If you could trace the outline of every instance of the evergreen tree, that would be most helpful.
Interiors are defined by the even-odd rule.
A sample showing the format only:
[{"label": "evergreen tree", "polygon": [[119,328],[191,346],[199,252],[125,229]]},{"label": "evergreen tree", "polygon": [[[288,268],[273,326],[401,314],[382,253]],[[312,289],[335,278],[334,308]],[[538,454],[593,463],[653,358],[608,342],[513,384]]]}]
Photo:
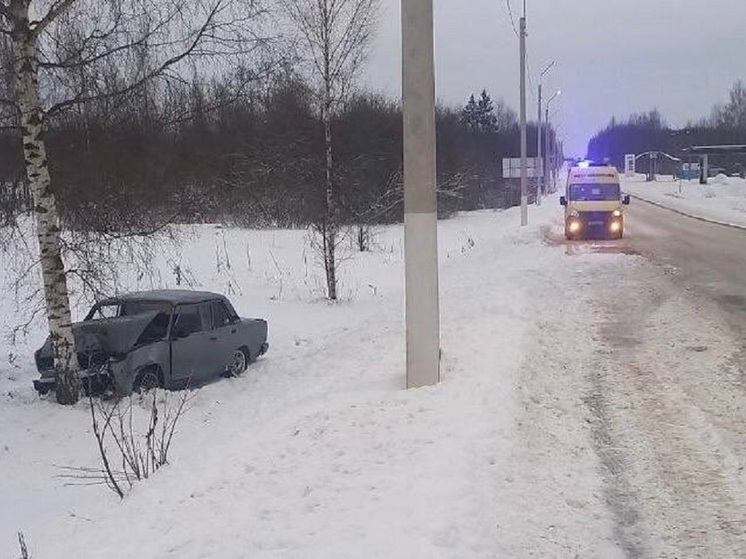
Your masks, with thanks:
[{"label": "evergreen tree", "polygon": [[483,90],[477,105],[477,126],[480,131],[485,132],[495,132],[497,129],[497,118],[494,112],[494,105],[486,90]]}]

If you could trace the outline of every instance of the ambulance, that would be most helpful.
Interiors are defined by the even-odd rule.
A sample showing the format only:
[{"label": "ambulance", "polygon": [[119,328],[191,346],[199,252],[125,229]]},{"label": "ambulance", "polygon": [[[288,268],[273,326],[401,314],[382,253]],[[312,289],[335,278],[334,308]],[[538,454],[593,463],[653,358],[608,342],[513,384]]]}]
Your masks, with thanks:
[{"label": "ambulance", "polygon": [[619,173],[613,166],[582,163],[569,169],[565,196],[561,196],[560,202],[565,208],[565,235],[568,240],[574,240],[591,238],[622,239],[624,230],[624,207],[630,203],[629,195],[622,196]]}]

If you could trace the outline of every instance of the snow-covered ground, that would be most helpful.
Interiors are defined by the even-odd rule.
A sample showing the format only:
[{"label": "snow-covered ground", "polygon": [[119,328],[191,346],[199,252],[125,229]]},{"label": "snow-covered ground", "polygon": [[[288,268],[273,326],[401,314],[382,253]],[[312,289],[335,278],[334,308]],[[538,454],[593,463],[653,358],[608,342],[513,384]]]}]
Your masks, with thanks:
[{"label": "snow-covered ground", "polygon": [[[530,212],[531,226],[520,229],[518,209],[469,213],[439,223],[443,383],[434,387],[404,391],[403,232],[400,226],[378,228],[371,253],[348,251],[341,269],[341,302],[331,305],[321,298],[322,279],[306,231],[253,231],[204,226],[186,230],[178,248],[162,248],[149,275],[125,274],[127,288],[175,287],[175,264],[192,286],[227,293],[242,316],[264,316],[270,324],[270,351],[240,378],[221,380],[198,390],[174,440],[170,464],[148,480],[137,483],[122,502],[103,486],[66,486],[59,467],[97,467],[98,461],[86,402],[67,409],[34,394],[32,352],[45,337],[43,325],[37,322],[12,346],[6,333],[26,319],[7,288],[1,304],[3,334],[0,346],[0,558],[17,556],[16,531],[23,531],[35,559],[204,557],[371,558],[622,557],[628,552],[605,487],[604,458],[594,443],[593,377],[587,363],[597,363],[601,344],[594,304],[623,293],[624,282],[649,266],[641,257],[619,254],[607,243],[567,245],[562,238],[560,206],[553,197]],[[0,268],[6,285],[19,264]]]},{"label": "snow-covered ground", "polygon": [[720,175],[709,179],[708,185],[700,185],[698,181],[675,181],[669,176],[659,176],[656,182],[645,182],[645,175],[637,175],[634,179],[623,179],[623,190],[635,196],[698,217],[746,227],[746,179]]}]

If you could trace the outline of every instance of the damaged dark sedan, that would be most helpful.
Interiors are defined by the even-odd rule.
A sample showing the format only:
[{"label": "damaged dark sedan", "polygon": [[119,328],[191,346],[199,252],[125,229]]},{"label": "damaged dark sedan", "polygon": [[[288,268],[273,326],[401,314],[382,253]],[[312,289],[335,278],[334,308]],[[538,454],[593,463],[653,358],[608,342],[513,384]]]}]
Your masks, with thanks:
[{"label": "damaged dark sedan", "polygon": [[[267,351],[267,321],[260,319],[239,317],[226,297],[215,293],[184,290],[157,290],[129,294],[103,300],[95,304],[82,322],[73,324],[81,384],[86,391],[97,393],[110,390],[121,395],[157,387],[175,389],[198,385],[222,374],[239,375],[251,362]],[[33,384],[41,395],[55,388],[52,344],[49,337],[35,355],[36,366],[42,377]]]}]

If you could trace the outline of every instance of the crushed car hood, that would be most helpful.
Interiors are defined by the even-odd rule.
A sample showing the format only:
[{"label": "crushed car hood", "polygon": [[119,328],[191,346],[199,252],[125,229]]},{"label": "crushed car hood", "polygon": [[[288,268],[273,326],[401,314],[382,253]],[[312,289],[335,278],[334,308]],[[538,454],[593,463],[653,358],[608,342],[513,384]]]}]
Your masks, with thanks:
[{"label": "crushed car hood", "polygon": [[[138,339],[145,329],[158,314],[157,310],[145,313],[115,318],[92,320],[72,324],[77,354],[103,354],[107,356],[124,355],[135,347]],[[49,336],[37,355],[37,361],[52,358],[53,354],[51,339]]]}]

